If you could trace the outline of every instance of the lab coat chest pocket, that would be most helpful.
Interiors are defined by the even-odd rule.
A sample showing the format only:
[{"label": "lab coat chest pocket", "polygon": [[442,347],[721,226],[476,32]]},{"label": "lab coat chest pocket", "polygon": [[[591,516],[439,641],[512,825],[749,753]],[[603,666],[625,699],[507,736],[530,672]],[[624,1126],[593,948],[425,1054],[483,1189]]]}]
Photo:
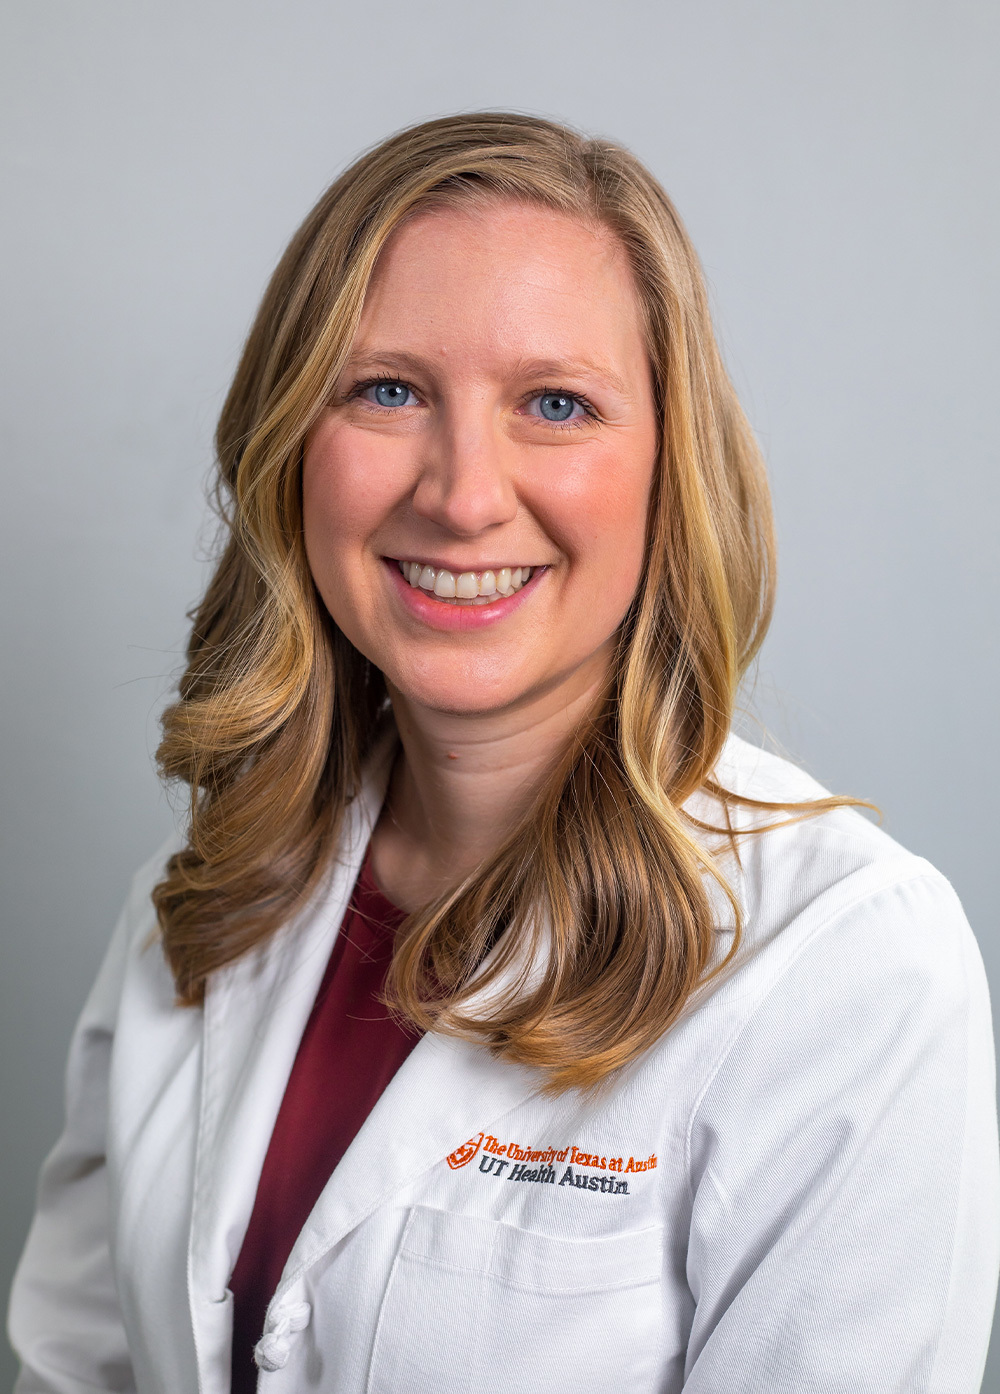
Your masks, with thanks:
[{"label": "lab coat chest pocket", "polygon": [[489,1219],[417,1206],[410,1212],[379,1315],[368,1388],[369,1394],[453,1394],[502,1384],[506,1388],[533,1387],[560,1394],[605,1380],[637,1394],[656,1388],[661,1320],[662,1230],[655,1228],[585,1239],[546,1236]]}]

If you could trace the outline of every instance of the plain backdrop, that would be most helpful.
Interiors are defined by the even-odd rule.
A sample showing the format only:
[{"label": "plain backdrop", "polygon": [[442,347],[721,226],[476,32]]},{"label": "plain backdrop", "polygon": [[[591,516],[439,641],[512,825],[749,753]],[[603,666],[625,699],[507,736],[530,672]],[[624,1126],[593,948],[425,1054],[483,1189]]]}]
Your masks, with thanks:
[{"label": "plain backdrop", "polygon": [[[164,837],[173,816],[152,769],[158,714],[178,671],[188,609],[203,586],[210,533],[204,501],[214,420],[257,300],[283,245],[322,189],[355,154],[405,123],[461,109],[503,107],[550,115],[631,145],[673,195],[704,261],[725,354],[770,462],[781,543],[780,603],[751,698],[758,717],[784,748],[833,789],[875,799],[891,834],[941,867],[962,894],[996,991],[1000,990],[1000,935],[996,921],[998,380],[998,138],[1000,9],[993,0],[616,0],[524,0],[366,4],[305,0],[5,0],[0,17],[3,116],[2,581],[2,868],[0,1277],[6,1282],[27,1232],[37,1167],[60,1127],[62,1066],[68,1038],[133,869]],[[3,1354],[0,1384],[9,1385],[14,1362]],[[1000,1360],[983,1388],[1000,1392]]]}]

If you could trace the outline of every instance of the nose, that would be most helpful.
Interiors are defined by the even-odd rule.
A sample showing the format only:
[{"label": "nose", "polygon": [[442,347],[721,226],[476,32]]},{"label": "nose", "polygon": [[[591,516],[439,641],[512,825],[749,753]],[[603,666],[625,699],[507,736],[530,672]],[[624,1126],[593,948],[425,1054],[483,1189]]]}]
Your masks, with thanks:
[{"label": "nose", "polygon": [[426,440],[419,476],[412,498],[412,507],[417,514],[457,536],[473,537],[512,520],[519,508],[510,459],[511,443],[506,440],[488,408],[445,414],[435,430]]}]

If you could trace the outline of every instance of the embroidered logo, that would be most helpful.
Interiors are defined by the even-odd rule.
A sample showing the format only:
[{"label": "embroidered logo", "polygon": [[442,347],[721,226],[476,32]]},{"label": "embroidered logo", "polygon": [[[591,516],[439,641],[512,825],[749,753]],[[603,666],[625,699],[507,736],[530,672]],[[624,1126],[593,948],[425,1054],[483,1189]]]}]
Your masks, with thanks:
[{"label": "embroidered logo", "polygon": [[[499,1180],[558,1185],[609,1195],[631,1195],[626,1177],[656,1168],[658,1160],[655,1153],[646,1158],[605,1156],[570,1145],[560,1149],[551,1147],[536,1149],[521,1146],[517,1142],[501,1143],[495,1136],[479,1133],[447,1157],[448,1165],[455,1170],[466,1165],[484,1148],[477,1171]],[[561,1175],[554,1165],[560,1164]],[[583,1167],[594,1168],[589,1173]]]},{"label": "embroidered logo", "polygon": [[481,1131],[477,1136],[472,1137],[453,1152],[446,1159],[449,1166],[453,1169],[458,1169],[468,1164],[477,1154],[483,1141],[484,1135]]}]

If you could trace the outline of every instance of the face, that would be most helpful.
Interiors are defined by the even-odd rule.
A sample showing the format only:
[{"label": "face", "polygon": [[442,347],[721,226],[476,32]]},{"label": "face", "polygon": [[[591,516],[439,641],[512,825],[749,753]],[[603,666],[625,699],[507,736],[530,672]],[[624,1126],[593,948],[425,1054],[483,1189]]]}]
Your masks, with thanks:
[{"label": "face", "polygon": [[625,254],[613,236],[574,218],[532,206],[507,204],[429,211],[403,224],[383,251],[368,291],[359,330],[332,403],[307,438],[302,470],[306,554],[319,592],[339,628],[385,675],[395,697],[432,710],[471,714],[498,711],[545,698],[561,703],[597,684],[607,672],[618,628],[641,579],[648,504],[657,454],[658,431],[638,301]]}]

